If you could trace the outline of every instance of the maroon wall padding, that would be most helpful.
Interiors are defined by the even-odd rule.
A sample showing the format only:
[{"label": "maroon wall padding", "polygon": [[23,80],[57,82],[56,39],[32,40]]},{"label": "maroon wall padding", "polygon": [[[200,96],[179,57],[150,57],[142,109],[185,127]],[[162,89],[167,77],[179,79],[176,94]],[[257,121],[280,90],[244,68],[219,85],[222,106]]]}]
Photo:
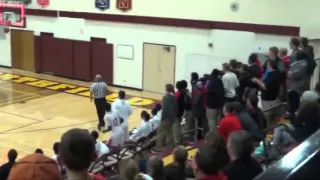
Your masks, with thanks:
[{"label": "maroon wall padding", "polygon": [[90,37],[90,41],[93,42],[107,43],[107,39],[105,38],[104,38]]},{"label": "maroon wall padding", "polygon": [[46,37],[42,37],[42,43],[41,41],[42,46],[41,51],[42,49],[42,72],[45,72],[52,73],[59,76],[68,77],[72,77],[73,74],[72,69],[73,71],[72,64],[72,40],[55,38]]},{"label": "maroon wall padding", "polygon": [[75,41],[74,39],[72,48],[73,52],[73,78],[77,79],[90,81],[91,80],[91,47],[90,42],[82,41]]},{"label": "maroon wall padding", "polygon": [[34,48],[35,64],[35,72],[38,73],[42,72],[42,58],[41,43],[41,37],[39,36],[34,36]]},{"label": "maroon wall padding", "polygon": [[99,43],[95,42],[91,42],[91,62],[92,68],[91,75],[92,73],[92,78],[97,74],[98,74],[102,75],[103,79],[109,84],[113,84],[113,45],[111,44]]}]

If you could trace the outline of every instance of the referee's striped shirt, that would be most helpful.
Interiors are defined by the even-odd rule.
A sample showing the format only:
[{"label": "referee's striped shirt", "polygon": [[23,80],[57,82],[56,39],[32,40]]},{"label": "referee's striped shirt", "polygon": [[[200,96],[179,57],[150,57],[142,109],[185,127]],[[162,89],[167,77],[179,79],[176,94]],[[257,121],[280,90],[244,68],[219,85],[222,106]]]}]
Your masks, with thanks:
[{"label": "referee's striped shirt", "polygon": [[94,94],[94,98],[96,99],[101,98],[105,98],[106,95],[108,90],[107,88],[107,84],[103,82],[96,82],[92,84],[90,88],[90,92]]}]

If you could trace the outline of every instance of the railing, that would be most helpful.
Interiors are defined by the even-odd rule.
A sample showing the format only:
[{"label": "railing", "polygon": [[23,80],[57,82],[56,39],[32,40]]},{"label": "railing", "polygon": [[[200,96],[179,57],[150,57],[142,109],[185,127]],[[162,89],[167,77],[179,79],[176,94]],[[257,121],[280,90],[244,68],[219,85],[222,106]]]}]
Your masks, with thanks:
[{"label": "railing", "polygon": [[311,136],[297,147],[295,148],[275,164],[260,175],[254,179],[256,180],[297,180],[313,180],[320,179],[320,173],[319,169],[320,159],[320,130],[319,130]]}]

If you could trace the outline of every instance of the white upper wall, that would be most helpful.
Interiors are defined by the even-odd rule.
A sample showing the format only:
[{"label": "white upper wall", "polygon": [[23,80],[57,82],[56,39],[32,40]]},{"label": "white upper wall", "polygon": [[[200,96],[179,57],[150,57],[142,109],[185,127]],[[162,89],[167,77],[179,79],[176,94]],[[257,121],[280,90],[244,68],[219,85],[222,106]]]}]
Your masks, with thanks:
[{"label": "white upper wall", "polygon": [[[110,0],[110,9],[103,11],[96,9],[94,0],[50,0],[50,5],[45,8],[41,8],[36,1],[32,1],[28,8],[46,9],[50,10],[73,11],[98,13],[119,14],[145,16],[174,18],[191,19],[196,19],[216,21],[238,22],[260,24],[284,25],[291,26],[301,26],[301,35],[306,36],[318,36],[317,33],[320,29],[320,19],[316,17],[320,3],[320,0],[308,0],[304,1],[298,0],[245,0],[238,1],[230,0],[203,0],[199,1],[185,0],[163,0],[159,1],[155,0],[133,0],[133,9],[124,13],[116,9],[116,0]],[[231,11],[230,7],[232,2],[239,2],[239,10],[236,12]]]}]

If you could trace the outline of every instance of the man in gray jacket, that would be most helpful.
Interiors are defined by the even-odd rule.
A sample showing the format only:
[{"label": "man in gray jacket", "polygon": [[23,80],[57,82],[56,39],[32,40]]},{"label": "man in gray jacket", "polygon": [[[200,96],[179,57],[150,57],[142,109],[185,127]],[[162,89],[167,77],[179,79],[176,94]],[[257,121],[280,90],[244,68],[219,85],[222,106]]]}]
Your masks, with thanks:
[{"label": "man in gray jacket", "polygon": [[157,131],[156,148],[156,150],[158,150],[162,151],[164,146],[167,144],[173,144],[173,127],[178,128],[180,127],[180,123],[176,124],[178,122],[176,117],[177,113],[177,103],[176,99],[174,95],[174,88],[172,84],[167,84],[165,88],[166,88],[166,95],[163,97],[162,102],[162,111],[161,122],[159,127]]},{"label": "man in gray jacket", "polygon": [[305,52],[301,51],[298,51],[296,55],[296,61],[290,64],[287,74],[287,81],[288,99],[290,118],[291,122],[293,123],[295,113],[298,108],[299,108],[300,104],[300,97],[304,92],[304,91],[308,90],[308,77],[307,73],[308,65],[307,60],[308,56]]}]

